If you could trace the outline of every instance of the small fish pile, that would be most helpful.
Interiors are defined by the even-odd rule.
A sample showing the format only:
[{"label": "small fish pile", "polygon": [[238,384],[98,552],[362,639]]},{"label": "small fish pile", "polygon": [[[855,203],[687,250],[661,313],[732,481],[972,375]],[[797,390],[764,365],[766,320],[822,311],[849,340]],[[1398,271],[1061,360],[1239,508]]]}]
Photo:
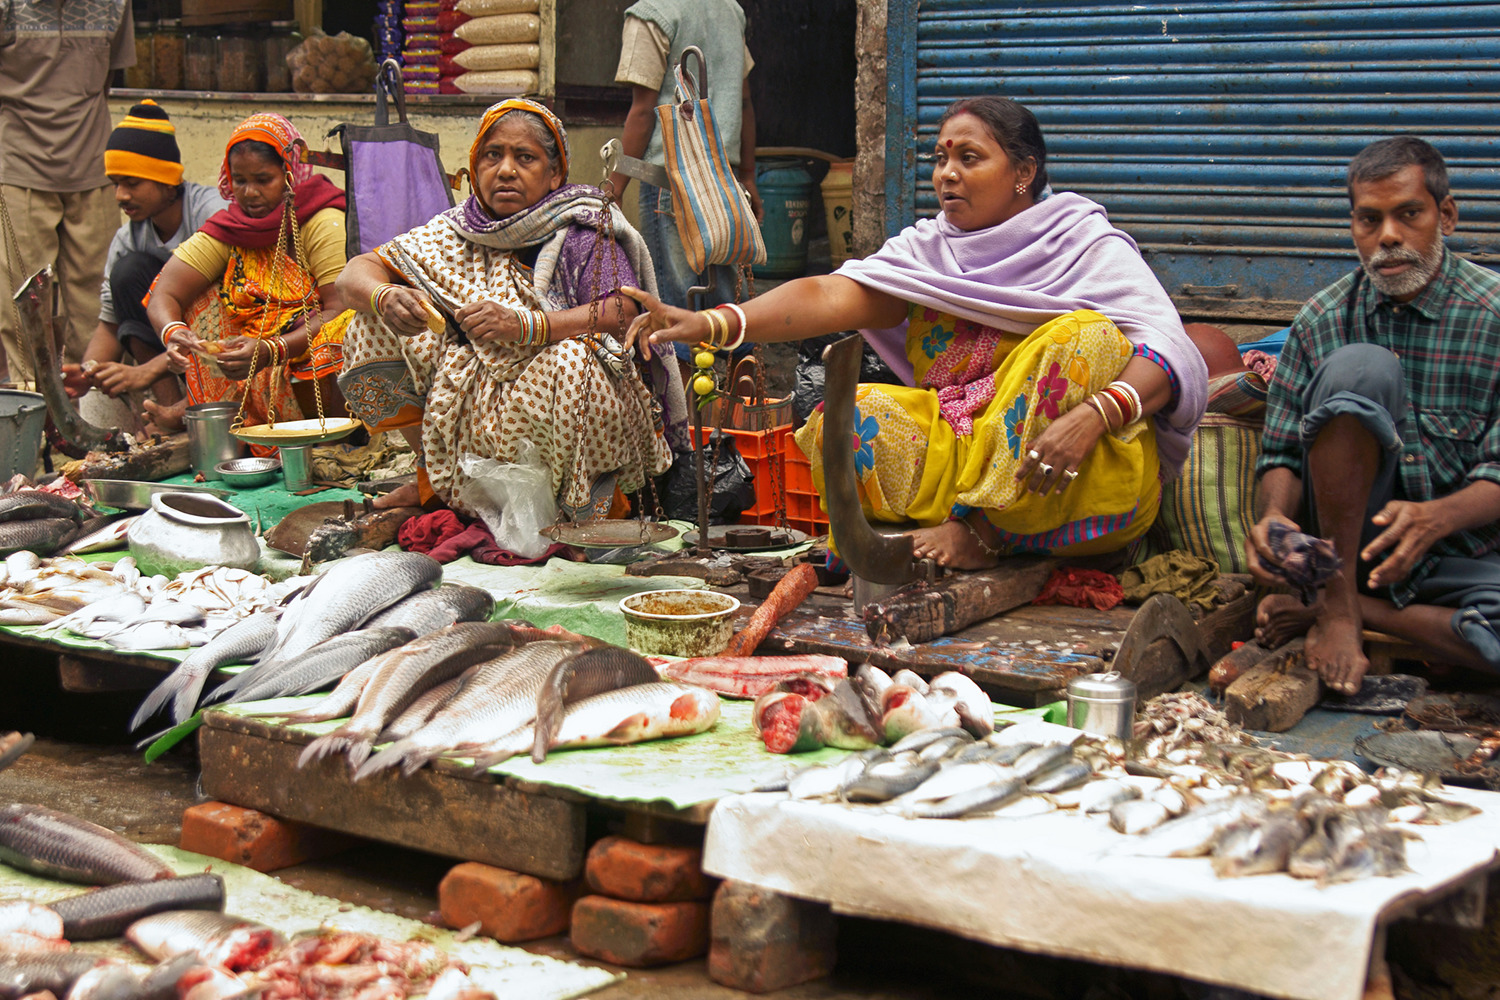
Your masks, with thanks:
[{"label": "small fish pile", "polygon": [[294,942],[258,964],[252,973],[244,977],[251,989],[258,991],[263,1000],[345,1000],[350,997],[395,1000],[422,994],[439,998],[478,989],[468,980],[466,968],[433,945],[419,941],[398,942],[362,934],[346,933],[315,935]]},{"label": "small fish pile", "polygon": [[46,490],[25,488],[0,494],[0,557],[25,550],[40,556],[52,555],[80,534],[86,511],[73,501]]},{"label": "small fish pile", "polygon": [[1143,755],[1148,758],[1159,758],[1183,747],[1206,743],[1221,745],[1254,745],[1257,741],[1201,695],[1194,692],[1169,692],[1148,700],[1137,714],[1133,724],[1132,736],[1143,743]]},{"label": "small fish pile", "polygon": [[993,732],[993,706],[988,696],[969,678],[956,672],[943,673],[929,683],[910,670],[900,670],[893,676],[865,663],[851,676],[832,681],[823,673],[800,673],[779,682],[774,689],[756,699],[752,720],[767,749],[774,753],[798,753],[826,746],[860,750],[898,741],[914,732],[959,726],[977,737]]},{"label": "small fish pile", "polygon": [[1008,738],[1005,729],[978,738],[961,727],[942,727],[918,730],[886,748],[871,748],[830,765],[813,765],[757,787],[756,791],[786,791],[792,799],[880,805],[880,809],[913,818],[956,819],[990,815],[1019,816],[1036,815],[1059,808],[1052,796],[1087,783],[1093,774],[1092,764],[1065,744],[1042,745]]}]

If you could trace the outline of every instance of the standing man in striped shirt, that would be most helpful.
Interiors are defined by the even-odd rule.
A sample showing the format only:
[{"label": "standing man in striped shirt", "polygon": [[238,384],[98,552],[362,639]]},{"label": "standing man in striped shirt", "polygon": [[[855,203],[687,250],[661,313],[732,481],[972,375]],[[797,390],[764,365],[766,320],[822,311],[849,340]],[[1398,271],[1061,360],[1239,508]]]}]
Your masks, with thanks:
[{"label": "standing man in striped shirt", "polygon": [[1252,572],[1264,583],[1284,582],[1270,527],[1278,522],[1331,539],[1343,564],[1318,603],[1306,609],[1296,597],[1276,595],[1263,600],[1257,618],[1261,641],[1278,644],[1306,631],[1308,663],[1333,690],[1356,693],[1369,666],[1362,649],[1362,627],[1394,634],[1418,646],[1432,658],[1492,671],[1500,670],[1500,410],[1500,277],[1445,248],[1459,218],[1442,157],[1428,142],[1403,135],[1366,146],[1347,168],[1352,233],[1362,266],[1313,297],[1297,316],[1271,385],[1259,472],[1259,520],[1247,543]]}]

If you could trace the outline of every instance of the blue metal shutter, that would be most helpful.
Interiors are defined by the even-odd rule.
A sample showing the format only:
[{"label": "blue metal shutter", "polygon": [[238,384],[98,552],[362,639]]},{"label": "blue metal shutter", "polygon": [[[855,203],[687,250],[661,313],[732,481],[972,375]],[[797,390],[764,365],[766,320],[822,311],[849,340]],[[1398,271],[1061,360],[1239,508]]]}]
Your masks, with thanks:
[{"label": "blue metal shutter", "polygon": [[1024,5],[993,0],[888,0],[887,232],[937,211],[929,174],[938,119],[953,99],[982,94],[1010,95],[1036,113],[1047,140],[1053,189],[1077,191],[1104,204],[1115,223],[1133,236],[1183,312],[1286,320],[1310,294],[1348,272],[1357,263],[1348,229],[1346,163],[1366,143],[1395,134],[1412,132],[1434,143],[1447,160],[1461,219],[1451,247],[1492,267],[1500,257],[1500,2],[1458,3],[1435,0],[1245,0],[1178,4],[1041,0]]}]

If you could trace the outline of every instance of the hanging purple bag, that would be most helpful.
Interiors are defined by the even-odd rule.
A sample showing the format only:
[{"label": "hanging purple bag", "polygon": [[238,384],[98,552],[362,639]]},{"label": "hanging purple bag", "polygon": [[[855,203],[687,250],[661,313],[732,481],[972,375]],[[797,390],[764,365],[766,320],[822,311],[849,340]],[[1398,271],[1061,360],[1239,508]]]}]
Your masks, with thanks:
[{"label": "hanging purple bag", "polygon": [[[387,59],[376,79],[376,110],[374,126],[341,124],[328,133],[339,135],[345,159],[347,201],[346,222],[348,258],[369,252],[394,237],[426,223],[454,205],[452,189],[440,160],[438,135],[417,130],[407,122],[402,77],[397,62]],[[389,103],[394,102],[398,121],[390,122]]]}]

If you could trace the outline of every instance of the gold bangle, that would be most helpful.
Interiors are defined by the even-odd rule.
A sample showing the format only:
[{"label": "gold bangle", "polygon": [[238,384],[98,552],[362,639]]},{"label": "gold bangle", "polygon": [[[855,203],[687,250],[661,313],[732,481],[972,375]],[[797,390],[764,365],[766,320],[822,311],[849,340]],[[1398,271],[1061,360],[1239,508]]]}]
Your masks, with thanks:
[{"label": "gold bangle", "polygon": [[1096,413],[1100,418],[1103,423],[1106,433],[1113,430],[1107,416],[1103,410],[1102,406],[1094,396],[1090,396],[1085,401],[1091,411]]},{"label": "gold bangle", "polygon": [[728,326],[727,321],[723,315],[715,310],[700,310],[700,314],[704,317],[710,328],[708,342],[710,349],[719,350],[728,340]]}]

